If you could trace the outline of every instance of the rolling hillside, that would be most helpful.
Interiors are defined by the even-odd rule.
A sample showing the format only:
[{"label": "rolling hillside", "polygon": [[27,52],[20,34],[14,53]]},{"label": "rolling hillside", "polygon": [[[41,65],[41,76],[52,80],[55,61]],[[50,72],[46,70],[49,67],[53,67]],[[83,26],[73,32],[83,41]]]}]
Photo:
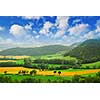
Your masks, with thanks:
[{"label": "rolling hillside", "polygon": [[84,61],[85,62],[90,62],[94,61],[92,62],[99,61],[100,59],[100,39],[89,39],[91,40],[87,40],[78,46],[72,49],[72,50],[65,54],[65,56],[69,56],[67,55],[74,57],[75,57]]},{"label": "rolling hillside", "polygon": [[62,51],[69,50],[70,48],[65,46],[59,45],[51,45],[47,46],[40,47],[30,48],[22,48],[16,47],[18,48],[13,48],[1,51],[0,50],[0,55],[24,55],[33,56],[37,56],[46,55],[55,54]]}]

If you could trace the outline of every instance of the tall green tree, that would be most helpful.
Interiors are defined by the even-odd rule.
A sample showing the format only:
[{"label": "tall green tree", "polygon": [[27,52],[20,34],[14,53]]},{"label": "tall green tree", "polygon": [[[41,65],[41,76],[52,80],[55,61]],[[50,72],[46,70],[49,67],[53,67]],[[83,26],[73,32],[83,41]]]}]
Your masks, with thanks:
[{"label": "tall green tree", "polygon": [[61,73],[61,71],[58,71],[59,76]]},{"label": "tall green tree", "polygon": [[30,75],[36,75],[37,73],[37,71],[36,70],[32,70],[31,72],[30,70]]}]

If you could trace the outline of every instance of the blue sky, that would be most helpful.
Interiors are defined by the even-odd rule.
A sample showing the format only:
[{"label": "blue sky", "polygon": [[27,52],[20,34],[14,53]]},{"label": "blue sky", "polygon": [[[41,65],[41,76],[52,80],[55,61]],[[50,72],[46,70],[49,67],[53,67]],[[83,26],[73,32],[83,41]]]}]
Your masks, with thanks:
[{"label": "blue sky", "polygon": [[70,45],[74,43],[81,42],[87,40],[87,39],[100,38],[100,17],[98,16],[0,16],[0,50],[8,48],[19,47],[34,47],[46,45],[52,45],[56,44],[65,45]]}]

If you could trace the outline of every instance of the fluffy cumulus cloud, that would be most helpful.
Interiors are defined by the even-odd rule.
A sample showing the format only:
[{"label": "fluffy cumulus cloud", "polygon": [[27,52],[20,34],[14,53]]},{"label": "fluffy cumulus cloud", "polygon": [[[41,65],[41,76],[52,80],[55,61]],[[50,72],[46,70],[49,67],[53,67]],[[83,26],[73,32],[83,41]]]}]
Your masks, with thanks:
[{"label": "fluffy cumulus cloud", "polygon": [[[23,26],[15,24],[11,26],[10,30],[10,34],[11,34],[16,37],[21,37],[22,41],[23,41],[22,44],[25,41],[30,44],[35,43],[40,45],[41,43],[43,44],[47,43],[48,45],[48,43],[52,44],[52,42],[56,44],[56,43],[59,44],[63,44],[70,45],[74,43],[75,42],[79,42],[87,39],[91,39],[95,37],[99,37],[100,35],[100,21],[97,21],[96,25],[96,29],[93,31],[89,30],[89,26],[88,22],[87,25],[85,22],[85,24],[83,23],[79,24],[76,22],[80,22],[80,19],[75,20],[71,23],[73,23],[76,25],[72,27],[70,27],[68,22],[70,18],[71,17],[63,16],[57,16],[55,23],[53,23],[49,21],[45,21],[42,28],[40,28],[39,32],[36,31],[32,29],[32,27],[33,23],[30,23]],[[25,19],[40,19],[41,16],[25,16],[27,17],[22,17]],[[49,29],[53,29],[51,28],[56,27],[56,31],[54,32]],[[31,32],[31,34],[28,34],[28,32]]]},{"label": "fluffy cumulus cloud", "polygon": [[77,25],[76,23],[76,26],[69,28],[68,31],[70,35],[77,35],[75,36],[80,35],[82,35],[80,34],[90,31],[88,29],[89,25],[87,24],[79,24]]},{"label": "fluffy cumulus cloud", "polygon": [[32,24],[26,24],[25,26],[17,25],[19,24],[15,24],[11,26],[9,31],[10,33],[11,34],[16,37],[22,37],[26,35],[27,35],[28,31],[31,30],[32,30]]},{"label": "fluffy cumulus cloud", "polygon": [[54,38],[58,38],[63,36],[65,34],[65,30],[59,30],[54,36]]},{"label": "fluffy cumulus cloud", "polygon": [[0,31],[3,31],[5,28],[1,26],[0,27]]},{"label": "fluffy cumulus cloud", "polygon": [[76,42],[84,41],[84,40],[93,38],[94,34],[95,33],[91,31],[90,33],[89,29],[89,25],[87,24],[76,24],[76,25],[72,27],[68,27],[68,29],[66,31],[68,32],[67,36],[65,33],[62,38],[63,40],[62,44],[63,42],[63,44],[66,43],[68,45],[70,45]]},{"label": "fluffy cumulus cloud", "polygon": [[83,38],[88,39],[92,39],[94,37],[94,33],[95,32],[91,31],[89,32],[83,36]]},{"label": "fluffy cumulus cloud", "polygon": [[27,30],[32,30],[32,23],[28,24],[23,27]]},{"label": "fluffy cumulus cloud", "polygon": [[10,33],[16,37],[20,37],[25,35],[26,33],[25,28],[22,26],[15,24],[13,25],[12,25],[9,31],[10,31]]},{"label": "fluffy cumulus cloud", "polygon": [[32,45],[32,42],[33,44],[35,40],[34,39],[34,35],[33,37],[29,30],[32,30],[30,23],[28,26],[28,24],[24,26],[19,25],[15,24],[13,25],[12,25],[9,31],[10,33],[11,34],[16,38],[15,43],[16,41],[16,46],[19,42],[21,46],[22,44],[26,45],[27,44]]},{"label": "fluffy cumulus cloud", "polygon": [[100,20],[97,20],[96,24],[96,28],[95,32],[97,33],[100,32]]},{"label": "fluffy cumulus cloud", "polygon": [[58,16],[56,22],[57,26],[58,24],[59,29],[64,29],[62,30],[66,29],[67,25],[68,27],[68,23],[69,17],[65,16]]},{"label": "fluffy cumulus cloud", "polygon": [[[20,17],[17,17],[16,23],[14,18],[13,24],[11,24],[9,25],[10,29],[6,29],[6,26],[2,27],[1,25],[0,28],[0,43],[2,47],[1,48],[4,46],[6,47],[8,44],[8,47],[11,47],[11,44],[13,47],[20,46],[26,47],[31,46],[36,46],[52,44],[59,44],[70,45],[76,42],[78,42],[83,41],[87,39],[100,38],[100,17],[99,20],[95,21],[95,23],[89,23],[88,19],[85,20],[85,21],[80,18],[69,20],[73,17],[63,16],[58,16],[54,18],[49,17],[35,16],[24,16]],[[3,34],[7,33],[7,37]],[[17,24],[17,22],[19,19],[20,21]],[[78,22],[82,21],[81,22],[81,23]],[[4,38],[1,37],[3,37],[4,35]]]},{"label": "fluffy cumulus cloud", "polygon": [[100,26],[97,26],[96,30],[94,31],[96,32],[100,32]]},{"label": "fluffy cumulus cloud", "polygon": [[43,27],[40,31],[39,33],[44,35],[48,35],[49,31],[49,29],[54,25],[48,21],[46,22],[45,22]]},{"label": "fluffy cumulus cloud", "polygon": [[55,25],[57,26],[58,30],[54,37],[56,38],[60,37],[64,35],[68,27],[68,23],[69,17],[67,16],[58,16],[56,20],[56,24]]},{"label": "fluffy cumulus cloud", "polygon": [[88,34],[85,35],[89,35],[86,37],[90,36],[88,37],[95,38],[100,38],[100,20],[97,20],[96,25],[95,23],[96,26],[96,30],[95,28],[92,32],[91,30]]}]

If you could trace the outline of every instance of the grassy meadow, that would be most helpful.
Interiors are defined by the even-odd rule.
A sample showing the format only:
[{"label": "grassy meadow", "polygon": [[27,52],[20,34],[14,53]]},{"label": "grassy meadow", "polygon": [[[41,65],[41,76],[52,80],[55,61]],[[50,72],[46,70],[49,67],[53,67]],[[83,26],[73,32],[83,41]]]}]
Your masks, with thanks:
[{"label": "grassy meadow", "polygon": [[[29,81],[26,79],[30,79],[29,83],[30,82],[33,82],[33,83],[35,82],[40,83],[47,82],[45,83],[56,82],[73,82],[72,79],[76,76],[84,77],[82,76],[89,77],[93,77],[97,75],[100,71],[99,67],[100,65],[100,61],[92,63],[84,64],[80,64],[80,67],[74,68],[75,64],[73,64],[73,60],[74,62],[78,62],[78,60],[76,58],[68,56],[67,57],[63,57],[60,55],[56,55],[56,54],[54,55],[40,56],[36,57],[30,56],[31,57],[23,56],[0,56],[0,77],[2,78],[6,77],[7,79],[11,78],[13,80],[10,82],[27,82]],[[67,64],[65,63],[58,64],[56,63],[46,63],[46,66],[43,62],[43,65],[42,65],[40,59],[43,59],[43,61],[47,60],[47,59],[51,61],[54,59],[59,59],[63,60],[72,61],[72,62]],[[48,67],[43,69],[39,67],[42,66],[45,66]],[[32,74],[30,74],[34,69],[36,72]],[[35,60],[37,61],[39,60],[40,62],[37,62],[36,64]],[[61,67],[59,66],[63,66],[66,68]],[[12,64],[11,66],[8,64]],[[51,69],[54,68],[56,69]],[[35,80],[34,82],[33,79]],[[37,58],[38,60],[36,60]],[[6,80],[5,82],[7,82]]]}]

